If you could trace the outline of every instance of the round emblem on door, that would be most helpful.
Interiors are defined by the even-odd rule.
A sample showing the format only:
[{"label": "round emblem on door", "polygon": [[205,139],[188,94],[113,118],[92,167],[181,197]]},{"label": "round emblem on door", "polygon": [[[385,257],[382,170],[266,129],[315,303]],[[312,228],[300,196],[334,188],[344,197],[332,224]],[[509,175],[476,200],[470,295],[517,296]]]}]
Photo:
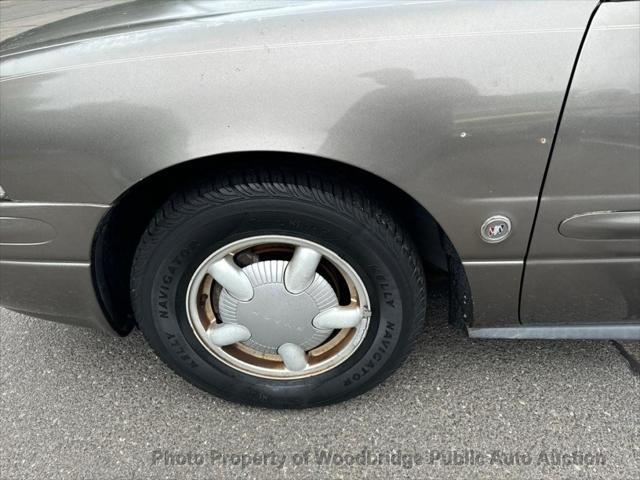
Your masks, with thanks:
[{"label": "round emblem on door", "polygon": [[506,239],[511,234],[511,221],[506,217],[501,215],[497,215],[489,218],[484,222],[481,228],[481,236],[484,241],[488,243],[497,243]]}]

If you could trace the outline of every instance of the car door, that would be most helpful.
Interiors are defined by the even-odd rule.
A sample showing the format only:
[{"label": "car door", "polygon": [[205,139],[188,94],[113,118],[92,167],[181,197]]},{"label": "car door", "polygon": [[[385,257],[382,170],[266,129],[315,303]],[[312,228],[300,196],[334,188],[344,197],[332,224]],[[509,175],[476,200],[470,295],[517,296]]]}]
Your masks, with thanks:
[{"label": "car door", "polygon": [[525,266],[520,307],[521,322],[527,324],[554,324],[633,323],[640,322],[640,1],[602,3],[593,19],[582,48],[569,91],[543,188],[538,212]]}]

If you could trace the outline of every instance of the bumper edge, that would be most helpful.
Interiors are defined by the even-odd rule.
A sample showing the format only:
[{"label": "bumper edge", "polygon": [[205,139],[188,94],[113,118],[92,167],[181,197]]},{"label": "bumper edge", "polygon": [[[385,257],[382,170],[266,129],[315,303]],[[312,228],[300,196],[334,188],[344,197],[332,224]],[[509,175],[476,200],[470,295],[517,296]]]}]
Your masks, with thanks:
[{"label": "bumper edge", "polygon": [[91,266],[89,262],[33,262],[0,260],[0,305],[11,310],[52,321],[97,329],[112,335],[117,335],[105,317],[96,297],[92,281]]}]

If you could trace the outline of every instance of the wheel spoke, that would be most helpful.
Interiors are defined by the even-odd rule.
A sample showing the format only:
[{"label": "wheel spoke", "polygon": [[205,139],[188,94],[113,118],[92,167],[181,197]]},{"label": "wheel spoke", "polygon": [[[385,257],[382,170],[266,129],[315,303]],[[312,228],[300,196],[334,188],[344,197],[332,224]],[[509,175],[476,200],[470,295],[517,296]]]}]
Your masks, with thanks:
[{"label": "wheel spoke", "polygon": [[325,310],[316,315],[312,321],[313,326],[319,329],[336,329],[351,328],[357,326],[363,318],[363,312],[360,307],[344,306],[336,307]]},{"label": "wheel spoke", "polygon": [[295,294],[300,293],[309,287],[313,281],[315,277],[317,267],[322,257],[320,253],[313,249],[308,247],[298,246],[295,250],[292,259],[287,266],[284,279],[286,289],[290,292]]},{"label": "wheel spoke", "polygon": [[305,351],[298,345],[291,343],[285,343],[278,348],[278,354],[281,356],[287,370],[294,371],[299,371],[304,370],[307,366],[307,357]]},{"label": "wheel spoke", "polygon": [[224,324],[220,325],[214,325],[207,330],[207,334],[210,340],[214,345],[222,347],[230,345],[239,342],[247,341],[251,336],[250,331],[242,325],[234,324]]},{"label": "wheel spoke", "polygon": [[235,264],[231,255],[227,256],[209,266],[207,272],[225,289],[234,297],[242,301],[249,301],[253,296],[253,287],[250,280],[240,267]]}]

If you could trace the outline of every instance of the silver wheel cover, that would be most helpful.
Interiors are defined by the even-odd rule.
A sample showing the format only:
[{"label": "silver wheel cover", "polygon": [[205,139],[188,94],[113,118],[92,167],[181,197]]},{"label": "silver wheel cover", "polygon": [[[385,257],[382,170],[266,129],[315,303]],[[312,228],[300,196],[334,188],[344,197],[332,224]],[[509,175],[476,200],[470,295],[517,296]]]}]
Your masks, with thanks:
[{"label": "silver wheel cover", "polygon": [[[328,371],[343,362],[355,352],[365,338],[371,312],[368,294],[361,279],[349,264],[332,251],[318,244],[297,237],[268,235],[252,237],[231,243],[217,250],[201,263],[191,278],[187,291],[187,316],[198,341],[214,356],[229,366],[254,376],[277,379],[289,379],[302,378]],[[290,249],[290,259],[258,259],[243,267],[239,267],[235,259],[239,253],[271,247]],[[340,305],[335,287],[317,271],[323,258],[340,274],[349,289],[350,303]],[[215,285],[220,296],[213,296]]]}]

